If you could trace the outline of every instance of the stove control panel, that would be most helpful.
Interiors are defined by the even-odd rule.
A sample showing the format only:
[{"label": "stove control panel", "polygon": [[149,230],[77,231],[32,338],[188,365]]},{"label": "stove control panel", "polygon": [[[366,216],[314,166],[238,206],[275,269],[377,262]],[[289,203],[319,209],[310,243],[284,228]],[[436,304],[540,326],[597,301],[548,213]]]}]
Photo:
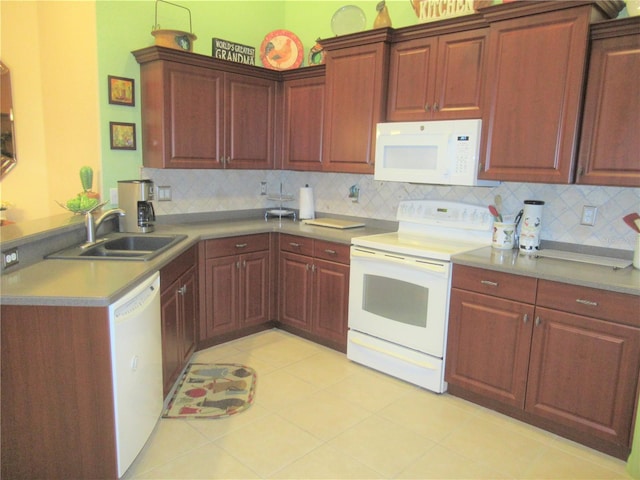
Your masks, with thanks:
[{"label": "stove control panel", "polygon": [[397,211],[397,220],[402,223],[410,223],[446,227],[460,229],[470,230],[491,231],[493,223],[493,218],[488,210],[486,206],[475,205],[458,202],[454,202],[427,200],[409,200],[400,202]]}]

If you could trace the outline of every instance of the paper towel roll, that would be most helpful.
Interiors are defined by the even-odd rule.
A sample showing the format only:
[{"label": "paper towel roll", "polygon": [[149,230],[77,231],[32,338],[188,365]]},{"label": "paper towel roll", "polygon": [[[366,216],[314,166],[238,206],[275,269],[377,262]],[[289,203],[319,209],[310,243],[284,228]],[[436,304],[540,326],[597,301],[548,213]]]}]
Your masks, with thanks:
[{"label": "paper towel roll", "polygon": [[300,192],[299,197],[300,201],[299,212],[299,219],[314,219],[315,217],[314,197],[313,192],[313,188],[307,186],[300,188]]}]

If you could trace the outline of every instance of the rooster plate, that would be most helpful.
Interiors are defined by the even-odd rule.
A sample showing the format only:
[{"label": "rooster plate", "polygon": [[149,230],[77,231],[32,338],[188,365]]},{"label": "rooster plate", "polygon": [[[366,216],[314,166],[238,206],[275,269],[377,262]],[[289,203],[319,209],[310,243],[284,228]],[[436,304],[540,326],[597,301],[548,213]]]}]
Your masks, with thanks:
[{"label": "rooster plate", "polygon": [[284,70],[301,67],[304,54],[303,46],[299,38],[292,32],[285,30],[275,30],[266,35],[260,47],[260,56],[263,65],[268,68],[278,70]]}]

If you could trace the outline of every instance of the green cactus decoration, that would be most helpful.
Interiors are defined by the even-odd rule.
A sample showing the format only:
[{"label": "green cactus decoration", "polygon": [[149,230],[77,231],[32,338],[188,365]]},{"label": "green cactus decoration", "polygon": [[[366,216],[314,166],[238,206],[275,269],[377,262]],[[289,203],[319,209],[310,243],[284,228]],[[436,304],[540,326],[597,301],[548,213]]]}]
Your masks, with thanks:
[{"label": "green cactus decoration", "polygon": [[86,192],[91,191],[92,186],[93,182],[93,169],[88,166],[83,166],[80,170],[80,177],[82,185],[83,191]]}]

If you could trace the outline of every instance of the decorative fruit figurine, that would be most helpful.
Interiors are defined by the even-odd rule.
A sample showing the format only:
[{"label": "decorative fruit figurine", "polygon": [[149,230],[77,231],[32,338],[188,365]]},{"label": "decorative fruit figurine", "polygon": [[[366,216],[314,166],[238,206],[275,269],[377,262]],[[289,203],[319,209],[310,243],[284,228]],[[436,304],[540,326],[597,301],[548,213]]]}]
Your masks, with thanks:
[{"label": "decorative fruit figurine", "polygon": [[93,177],[93,169],[89,166],[82,166],[79,173],[83,190],[82,194],[89,198],[99,199],[99,194],[92,191]]},{"label": "decorative fruit figurine", "polygon": [[382,0],[377,4],[376,9],[378,13],[374,21],[373,28],[391,27],[392,23],[391,19],[389,15],[388,8],[386,7],[385,0]]}]

